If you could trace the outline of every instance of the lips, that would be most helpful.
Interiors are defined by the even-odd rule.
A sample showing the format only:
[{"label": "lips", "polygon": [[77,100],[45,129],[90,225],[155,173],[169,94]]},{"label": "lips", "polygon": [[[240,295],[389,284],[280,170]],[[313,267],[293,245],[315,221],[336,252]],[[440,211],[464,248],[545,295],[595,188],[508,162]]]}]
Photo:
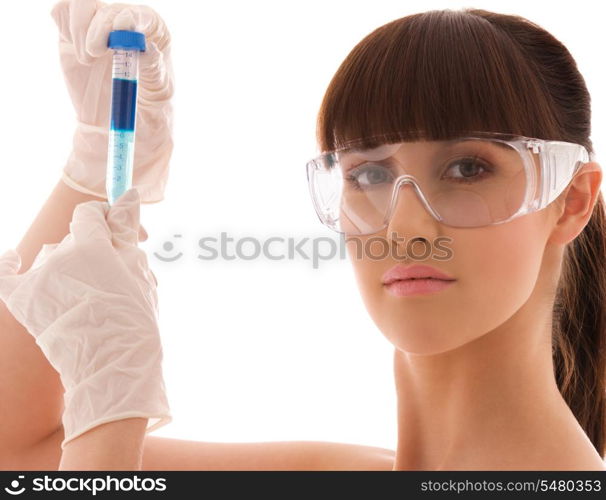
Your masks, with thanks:
[{"label": "lips", "polygon": [[446,273],[430,266],[422,265],[415,265],[409,266],[397,265],[393,267],[383,275],[382,279],[383,285],[388,285],[396,281],[410,280],[412,281],[416,280],[429,279],[445,281],[455,281],[453,277]]}]

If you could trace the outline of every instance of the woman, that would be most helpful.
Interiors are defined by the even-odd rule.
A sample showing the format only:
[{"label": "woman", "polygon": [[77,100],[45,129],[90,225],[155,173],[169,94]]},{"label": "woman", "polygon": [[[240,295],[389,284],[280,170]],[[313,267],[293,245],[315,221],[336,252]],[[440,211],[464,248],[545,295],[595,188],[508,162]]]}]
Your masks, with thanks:
[{"label": "woman", "polygon": [[[59,184],[15,254],[7,253],[0,262],[0,293],[8,309],[2,311],[2,352],[24,360],[5,369],[13,388],[3,388],[3,400],[15,401],[13,414],[5,417],[2,468],[295,469],[603,470],[605,400],[605,228],[600,166],[591,159],[589,94],[569,52],[547,32],[522,18],[478,10],[425,12],[393,21],[372,32],[353,49],[332,79],[319,112],[318,141],[324,153],[307,164],[313,203],[323,224],[346,234],[354,271],[368,312],[394,347],[394,370],[398,400],[398,440],[395,451],[332,443],[203,443],[145,436],[146,431],[171,420],[162,382],[160,345],[156,319],[155,281],[138,246],[139,201],[155,201],[131,190],[111,208],[87,188],[101,181],[84,168],[79,182]],[[432,268],[409,276],[417,259]],[[409,241],[424,243],[423,259]],[[32,408],[31,396],[42,398],[41,407]],[[60,405],[61,385],[65,388],[65,409]],[[43,243],[59,242],[45,247],[28,270]],[[144,164],[166,166],[166,159]],[[162,67],[160,56],[149,67]],[[59,382],[49,363],[61,374]]]}]

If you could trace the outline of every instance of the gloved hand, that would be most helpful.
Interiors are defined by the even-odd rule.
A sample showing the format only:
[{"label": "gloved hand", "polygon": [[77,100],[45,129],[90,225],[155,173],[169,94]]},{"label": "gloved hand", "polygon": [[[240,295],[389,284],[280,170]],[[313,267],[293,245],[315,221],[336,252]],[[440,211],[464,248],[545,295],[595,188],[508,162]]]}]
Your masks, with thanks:
[{"label": "gloved hand", "polygon": [[63,170],[62,181],[76,190],[107,199],[105,184],[108,149],[112,79],[112,49],[106,47],[110,31],[118,29],[134,30],[144,33],[146,38],[146,51],[139,54],[139,75],[133,171],[133,186],[138,189],[142,204],[162,201],[168,177],[169,163],[173,148],[172,131],[173,112],[171,98],[174,92],[174,79],[170,55],[171,36],[164,22],[158,14],[148,6],[117,3],[108,5],[98,0],[62,0],[53,7],[51,14],[59,29],[59,55],[67,87],[76,112],[78,122],[73,139],[73,149]]},{"label": "gloved hand", "polygon": [[58,372],[65,390],[64,397],[65,408],[62,419],[65,433],[62,449],[67,442],[102,423],[133,417],[149,418],[146,433],[172,421],[161,368],[162,350],[157,319],[158,307],[155,278],[148,266],[146,254],[138,246],[140,200],[136,189],[129,189],[110,207],[107,202],[93,201],[76,205],[70,225],[70,231],[60,243],[43,246],[30,268],[22,274],[17,274],[21,264],[19,255],[12,249],[0,256],[0,298],[17,320],[28,330],[51,364]]}]

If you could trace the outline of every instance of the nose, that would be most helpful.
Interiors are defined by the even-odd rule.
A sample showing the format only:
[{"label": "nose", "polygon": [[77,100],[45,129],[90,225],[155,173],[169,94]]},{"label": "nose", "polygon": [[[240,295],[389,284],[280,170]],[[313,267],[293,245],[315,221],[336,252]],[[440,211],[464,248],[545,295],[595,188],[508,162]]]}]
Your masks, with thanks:
[{"label": "nose", "polygon": [[439,218],[430,206],[418,184],[412,177],[408,176],[398,180],[394,186],[392,201],[390,207],[388,226],[388,231],[397,231],[398,234],[404,234],[409,233],[414,229],[419,229],[419,235],[426,233],[429,227],[432,227]]}]

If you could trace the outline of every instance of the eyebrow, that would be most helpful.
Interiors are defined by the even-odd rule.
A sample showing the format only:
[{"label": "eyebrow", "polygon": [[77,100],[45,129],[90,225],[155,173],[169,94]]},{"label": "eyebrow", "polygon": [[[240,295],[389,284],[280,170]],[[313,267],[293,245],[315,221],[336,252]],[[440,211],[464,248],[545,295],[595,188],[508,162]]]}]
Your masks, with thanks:
[{"label": "eyebrow", "polygon": [[[491,140],[490,138],[483,138],[479,137],[479,139],[490,146],[495,146],[502,150],[512,153],[517,152],[517,150],[506,143],[495,140]],[[372,161],[373,163],[382,164],[389,163],[389,161],[392,157],[379,160],[365,160],[361,163],[357,162],[353,165],[346,168],[347,171],[368,161]],[[364,155],[364,149],[355,149],[345,154],[354,156],[358,153]],[[432,141],[435,142],[441,142],[453,144],[457,144],[457,140],[446,140],[444,141]],[[460,141],[462,143],[478,142],[477,140],[470,139],[472,140]],[[329,168],[335,167],[337,162],[331,161]],[[371,150],[375,148],[367,148]]]},{"label": "eyebrow", "polygon": [[515,152],[515,149],[508,145],[504,143],[496,141],[490,141],[491,143],[500,148],[503,149],[510,151],[514,150]]},{"label": "eyebrow", "polygon": [[367,163],[370,163],[374,165],[378,165],[390,168],[398,167],[398,163],[395,161],[393,156],[392,156],[378,160],[372,160],[362,159],[362,161],[357,160],[351,164],[346,166],[341,166],[341,170],[344,172],[348,172],[358,167]]},{"label": "eyebrow", "polygon": [[[515,148],[513,148],[507,144],[500,141],[488,138],[483,138],[479,137],[478,139],[484,142],[492,144],[500,148],[508,150],[511,150]],[[476,140],[472,140],[462,141],[465,142],[477,142],[477,138]],[[452,142],[457,142],[455,141],[449,141]]]}]

